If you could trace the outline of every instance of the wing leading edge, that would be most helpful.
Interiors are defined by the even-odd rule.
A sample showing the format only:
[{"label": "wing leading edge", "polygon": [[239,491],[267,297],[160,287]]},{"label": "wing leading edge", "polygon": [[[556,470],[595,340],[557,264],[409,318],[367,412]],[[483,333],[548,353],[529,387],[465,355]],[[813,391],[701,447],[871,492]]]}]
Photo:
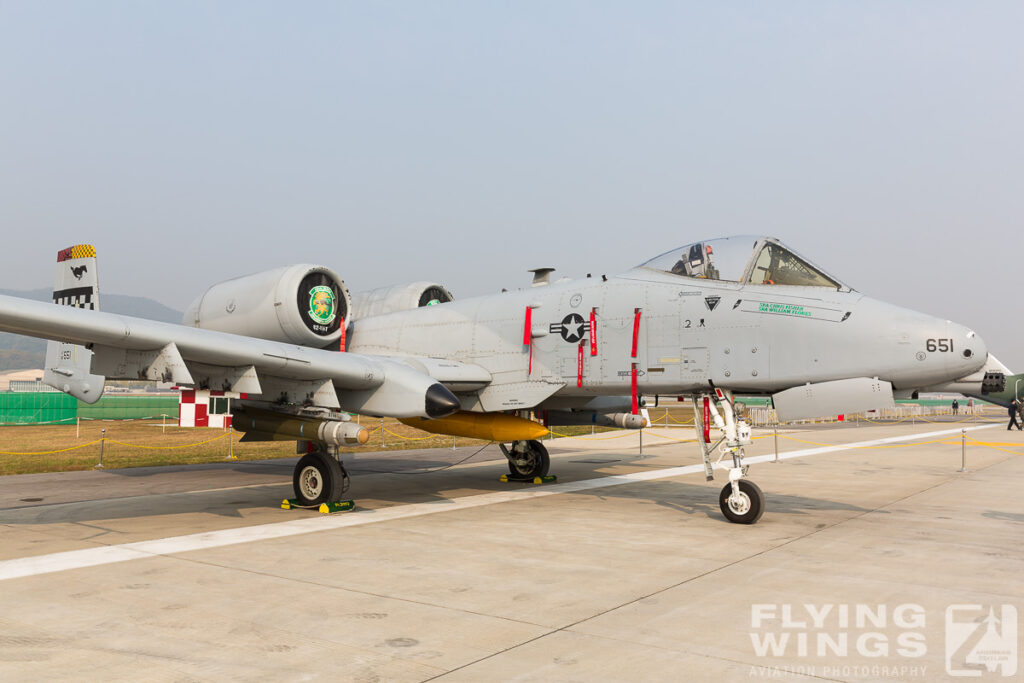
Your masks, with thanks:
[{"label": "wing leading edge", "polygon": [[[312,404],[366,414],[399,417],[439,417],[458,410],[460,401],[439,381],[445,377],[484,384],[490,378],[484,370],[469,365],[431,359],[386,358],[322,350],[226,333],[46,303],[0,295],[0,330],[84,346],[92,353],[91,368],[93,381],[102,384],[104,378],[160,380],[258,394],[262,400]],[[67,391],[61,384],[62,368],[46,368],[58,388]],[[92,387],[87,399],[98,400],[103,386]]]}]

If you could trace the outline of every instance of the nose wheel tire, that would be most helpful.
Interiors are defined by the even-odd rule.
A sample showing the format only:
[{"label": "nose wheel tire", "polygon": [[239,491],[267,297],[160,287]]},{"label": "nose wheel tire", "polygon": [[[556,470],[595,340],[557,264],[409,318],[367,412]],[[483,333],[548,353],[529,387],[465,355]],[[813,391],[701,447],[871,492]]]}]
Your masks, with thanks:
[{"label": "nose wheel tire", "polygon": [[736,482],[740,491],[734,496],[732,482],[726,484],[720,492],[719,500],[721,511],[728,521],[739,524],[753,524],[759,520],[765,510],[765,496],[759,487],[752,482],[745,479],[741,479]]},{"label": "nose wheel tire", "polygon": [[530,440],[522,443],[523,448],[519,448],[520,444],[515,443],[509,457],[509,472],[517,477],[528,478],[542,477],[547,475],[550,467],[550,456],[545,446],[539,440]]},{"label": "nose wheel tire", "polygon": [[302,457],[296,465],[293,476],[293,487],[296,498],[302,506],[317,506],[323,503],[338,501],[342,494],[344,475],[340,464],[334,457],[321,453],[311,453]]}]

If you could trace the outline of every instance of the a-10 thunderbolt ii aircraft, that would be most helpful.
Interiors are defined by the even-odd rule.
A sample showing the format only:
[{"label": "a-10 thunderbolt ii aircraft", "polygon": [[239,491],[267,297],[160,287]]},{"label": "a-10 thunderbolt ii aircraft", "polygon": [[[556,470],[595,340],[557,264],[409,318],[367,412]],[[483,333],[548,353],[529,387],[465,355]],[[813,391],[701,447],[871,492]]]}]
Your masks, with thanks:
[{"label": "a-10 thunderbolt ii aircraft", "polygon": [[[548,473],[549,457],[539,438],[548,432],[543,425],[592,424],[640,428],[642,396],[691,396],[706,475],[711,480],[715,466],[728,472],[719,503],[729,522],[757,522],[766,507],[763,492],[746,478],[743,447],[749,443],[750,428],[735,416],[735,394],[771,396],[781,421],[892,406],[895,393],[966,380],[980,393],[1003,390],[1000,373],[984,372],[988,354],[982,339],[962,325],[869,299],[771,237],[740,236],[698,242],[669,251],[617,276],[549,282],[550,269],[539,269],[530,288],[455,301],[441,285],[419,283],[351,296],[338,274],[323,266],[295,265],[222,282],[209,288],[186,312],[183,326],[99,312],[98,305],[95,250],[85,245],[59,251],[54,302],[69,307],[0,296],[0,330],[50,339],[44,381],[84,401],[98,400],[106,378],[172,381],[179,386],[240,392],[232,423],[248,440],[295,439],[302,453],[294,472],[295,496],[310,506],[339,498],[347,476],[338,458],[338,447],[367,441],[368,431],[350,420],[349,413],[394,417],[430,432],[488,439],[500,443],[512,474],[530,478]],[[711,424],[721,437],[711,444]]]}]

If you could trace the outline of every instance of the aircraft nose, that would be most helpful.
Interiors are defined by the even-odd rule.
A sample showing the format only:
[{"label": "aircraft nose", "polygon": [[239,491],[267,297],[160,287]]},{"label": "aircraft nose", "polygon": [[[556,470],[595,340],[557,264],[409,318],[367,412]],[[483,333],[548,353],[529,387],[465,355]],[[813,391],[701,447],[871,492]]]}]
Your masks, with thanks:
[{"label": "aircraft nose", "polygon": [[951,339],[953,343],[953,350],[954,356],[951,362],[964,369],[967,374],[983,367],[988,356],[988,349],[983,339],[968,327],[950,322],[948,326]]}]

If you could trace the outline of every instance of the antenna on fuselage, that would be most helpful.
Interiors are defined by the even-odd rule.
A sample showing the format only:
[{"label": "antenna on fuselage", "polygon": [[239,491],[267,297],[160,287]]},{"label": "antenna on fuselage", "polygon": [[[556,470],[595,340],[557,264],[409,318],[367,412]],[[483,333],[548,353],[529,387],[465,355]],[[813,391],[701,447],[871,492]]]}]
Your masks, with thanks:
[{"label": "antenna on fuselage", "polygon": [[541,267],[543,268],[532,269],[527,272],[533,273],[533,279],[531,285],[531,287],[545,286],[550,284],[550,274],[556,270],[552,267]]}]

